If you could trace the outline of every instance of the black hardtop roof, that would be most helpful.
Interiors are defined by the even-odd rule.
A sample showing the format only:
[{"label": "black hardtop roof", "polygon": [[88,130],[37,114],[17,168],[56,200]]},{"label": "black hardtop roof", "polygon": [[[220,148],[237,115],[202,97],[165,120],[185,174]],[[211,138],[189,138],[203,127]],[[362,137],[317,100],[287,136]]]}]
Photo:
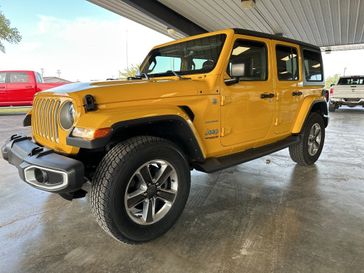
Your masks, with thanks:
[{"label": "black hardtop roof", "polygon": [[296,40],[284,37],[277,35],[260,32],[245,29],[241,29],[235,28],[233,29],[236,34],[246,35],[264,38],[281,41],[288,42],[300,45],[300,46],[311,49],[321,51],[319,47],[315,45]]}]

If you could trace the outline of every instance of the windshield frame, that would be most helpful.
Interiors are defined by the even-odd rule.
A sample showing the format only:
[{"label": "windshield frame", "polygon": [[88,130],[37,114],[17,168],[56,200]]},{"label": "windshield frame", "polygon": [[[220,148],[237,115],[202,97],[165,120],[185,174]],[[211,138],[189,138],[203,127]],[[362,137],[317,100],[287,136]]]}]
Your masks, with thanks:
[{"label": "windshield frame", "polygon": [[[176,72],[179,76],[190,75],[208,74],[214,71],[220,61],[222,55],[228,39],[228,35],[225,33],[216,33],[211,35],[207,35],[203,37],[197,37],[193,39],[183,40],[179,42],[174,43],[156,47],[151,50],[143,61],[140,67],[140,74],[145,74],[149,75],[147,76],[153,78],[160,77],[166,77],[175,76]],[[152,73],[150,74],[145,71],[146,67],[149,63],[149,61],[155,53],[158,50],[189,42],[198,40],[203,39],[214,37],[221,36],[222,44],[215,61],[213,66],[208,70],[203,71],[202,69],[185,71],[180,71],[176,70],[172,72],[173,71],[168,71],[161,73]]]}]

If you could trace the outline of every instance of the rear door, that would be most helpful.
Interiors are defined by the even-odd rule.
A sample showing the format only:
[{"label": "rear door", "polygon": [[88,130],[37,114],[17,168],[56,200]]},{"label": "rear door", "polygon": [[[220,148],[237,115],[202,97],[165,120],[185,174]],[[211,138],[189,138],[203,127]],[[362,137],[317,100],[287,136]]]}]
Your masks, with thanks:
[{"label": "rear door", "polygon": [[0,106],[2,105],[6,105],[7,103],[8,98],[7,98],[6,81],[6,72],[0,72]]},{"label": "rear door", "polygon": [[32,100],[35,92],[36,84],[32,72],[9,72],[7,87],[9,99],[9,103],[13,105],[31,105]]},{"label": "rear door", "polygon": [[349,77],[341,77],[338,83],[334,88],[334,94],[331,96],[334,97],[349,99],[364,99],[364,76],[353,76]]},{"label": "rear door", "polygon": [[299,46],[294,44],[280,41],[273,41],[275,52],[275,83],[275,93],[277,94],[276,107],[275,127],[274,132],[279,136],[287,135],[291,133],[295,120],[303,100],[304,95],[303,92],[302,71],[300,69],[301,52]]}]

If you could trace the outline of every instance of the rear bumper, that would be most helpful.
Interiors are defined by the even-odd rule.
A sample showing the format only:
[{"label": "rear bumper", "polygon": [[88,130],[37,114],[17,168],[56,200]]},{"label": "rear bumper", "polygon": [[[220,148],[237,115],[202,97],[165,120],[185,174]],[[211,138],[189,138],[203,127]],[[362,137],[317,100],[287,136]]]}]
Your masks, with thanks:
[{"label": "rear bumper", "polygon": [[84,167],[82,162],[56,153],[51,150],[47,149],[36,144],[28,137],[15,135],[10,138],[2,148],[1,150],[3,158],[16,167],[22,180],[34,187],[38,189],[51,192],[62,193],[73,192],[81,188],[85,181],[84,174]]},{"label": "rear bumper", "polygon": [[330,98],[330,102],[335,103],[337,103],[343,105],[364,105],[364,99],[362,98]]}]

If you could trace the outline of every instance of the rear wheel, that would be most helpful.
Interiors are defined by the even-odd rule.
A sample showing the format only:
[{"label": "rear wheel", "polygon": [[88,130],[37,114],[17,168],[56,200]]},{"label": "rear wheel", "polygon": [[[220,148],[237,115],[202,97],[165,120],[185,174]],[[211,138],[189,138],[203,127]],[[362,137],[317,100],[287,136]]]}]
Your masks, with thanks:
[{"label": "rear wheel", "polygon": [[291,157],[293,161],[300,165],[305,166],[314,164],[318,159],[322,151],[324,143],[325,137],[325,127],[323,118],[320,114],[316,113],[311,113],[303,129],[300,142],[289,147],[289,152]]},{"label": "rear wheel", "polygon": [[107,153],[98,167],[92,184],[91,195],[91,202],[92,210],[102,228],[117,240],[129,243],[139,243],[148,241],[156,238],[170,229],[183,211],[190,189],[190,175],[189,166],[182,152],[172,143],[164,139],[153,137],[135,137],[117,145]]}]

